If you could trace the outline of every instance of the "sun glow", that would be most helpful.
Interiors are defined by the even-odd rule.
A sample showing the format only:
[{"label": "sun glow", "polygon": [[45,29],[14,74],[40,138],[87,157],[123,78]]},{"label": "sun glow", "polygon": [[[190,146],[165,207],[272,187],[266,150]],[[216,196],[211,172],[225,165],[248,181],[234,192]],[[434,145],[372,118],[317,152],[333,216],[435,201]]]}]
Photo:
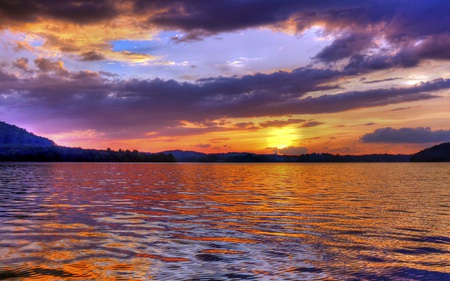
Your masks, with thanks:
[{"label": "sun glow", "polygon": [[267,143],[268,147],[276,148],[280,149],[288,147],[294,145],[299,139],[298,129],[294,128],[286,127],[282,127],[284,128],[277,128],[270,130],[269,134],[267,138]]}]

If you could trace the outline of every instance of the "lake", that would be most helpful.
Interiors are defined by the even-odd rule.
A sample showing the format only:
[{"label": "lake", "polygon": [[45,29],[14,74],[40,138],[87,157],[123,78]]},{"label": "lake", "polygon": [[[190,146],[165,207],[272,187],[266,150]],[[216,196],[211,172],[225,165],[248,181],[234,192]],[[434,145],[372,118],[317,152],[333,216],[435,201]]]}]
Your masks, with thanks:
[{"label": "lake", "polygon": [[0,279],[7,280],[450,280],[450,163],[377,163],[273,164],[152,164],[68,163],[0,163]]}]

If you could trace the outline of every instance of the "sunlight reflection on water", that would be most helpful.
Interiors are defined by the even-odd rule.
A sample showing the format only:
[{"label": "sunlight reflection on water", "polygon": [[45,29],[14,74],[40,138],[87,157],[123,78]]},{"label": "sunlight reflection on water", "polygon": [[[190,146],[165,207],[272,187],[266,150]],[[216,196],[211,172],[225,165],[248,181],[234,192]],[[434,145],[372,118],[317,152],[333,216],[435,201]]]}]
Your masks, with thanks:
[{"label": "sunlight reflection on water", "polygon": [[72,164],[68,163],[50,164],[0,163],[0,279],[43,280],[319,280],[450,280],[450,164],[413,163],[363,164]]}]

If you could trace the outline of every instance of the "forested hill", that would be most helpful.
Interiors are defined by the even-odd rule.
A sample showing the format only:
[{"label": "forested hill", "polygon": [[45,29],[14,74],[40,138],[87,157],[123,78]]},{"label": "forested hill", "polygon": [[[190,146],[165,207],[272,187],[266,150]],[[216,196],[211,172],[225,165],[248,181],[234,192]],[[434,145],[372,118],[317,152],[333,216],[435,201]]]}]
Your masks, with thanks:
[{"label": "forested hill", "polygon": [[42,147],[53,146],[56,144],[51,140],[43,137],[37,136],[31,133],[26,131],[26,130],[13,125],[8,124],[0,121],[0,146],[30,146],[37,147],[35,146]]},{"label": "forested hill", "polygon": [[155,154],[151,153],[145,153],[134,150],[123,150],[115,151],[110,149],[102,150],[76,148],[60,146],[56,145],[53,141],[43,137],[37,136],[21,128],[0,121],[0,161],[28,161],[51,162],[174,162],[175,158],[171,155],[159,153]]},{"label": "forested hill", "polygon": [[423,150],[413,155],[412,154],[411,161],[414,162],[450,162],[450,143],[443,143]]}]

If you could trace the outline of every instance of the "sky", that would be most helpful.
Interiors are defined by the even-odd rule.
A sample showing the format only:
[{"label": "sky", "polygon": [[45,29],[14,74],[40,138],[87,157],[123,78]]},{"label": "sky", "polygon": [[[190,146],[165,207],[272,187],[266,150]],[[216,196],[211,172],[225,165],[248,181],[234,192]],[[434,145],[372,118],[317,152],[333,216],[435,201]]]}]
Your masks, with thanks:
[{"label": "sky", "polygon": [[450,4],[447,0],[379,0],[367,1],[345,0],[214,0],[120,0],[17,0],[0,2],[0,121],[4,121],[53,140],[59,145],[101,149],[126,149],[153,152],[178,149],[211,153],[242,152],[292,154],[314,153],[353,154],[386,153],[413,153],[436,144],[450,141]]}]

